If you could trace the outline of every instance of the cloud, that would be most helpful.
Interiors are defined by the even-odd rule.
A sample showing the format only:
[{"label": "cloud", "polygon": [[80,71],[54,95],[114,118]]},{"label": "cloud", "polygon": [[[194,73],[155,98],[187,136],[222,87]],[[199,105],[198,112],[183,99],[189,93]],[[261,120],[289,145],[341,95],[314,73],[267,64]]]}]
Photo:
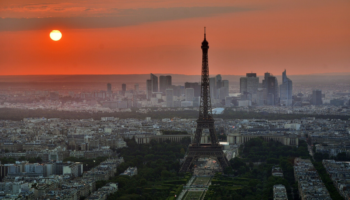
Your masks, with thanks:
[{"label": "cloud", "polygon": [[[255,9],[249,8],[227,7],[178,7],[174,8],[151,8],[129,9],[114,9],[113,13],[108,16],[98,17],[66,17],[44,18],[0,18],[0,31],[11,31],[36,30],[54,28],[86,29],[87,28],[107,28],[136,25],[146,23],[162,21],[175,20],[190,18],[207,17],[228,13],[250,11]],[[85,9],[88,13],[90,10]]]}]

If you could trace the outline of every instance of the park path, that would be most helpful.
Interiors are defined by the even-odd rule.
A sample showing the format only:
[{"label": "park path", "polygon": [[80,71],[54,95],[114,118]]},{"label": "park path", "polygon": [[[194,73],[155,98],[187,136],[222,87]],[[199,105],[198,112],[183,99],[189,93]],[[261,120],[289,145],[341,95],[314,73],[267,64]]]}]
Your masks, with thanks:
[{"label": "park path", "polygon": [[[195,187],[191,186],[196,178],[198,177],[194,175],[193,175],[181,192],[177,198],[176,200],[182,200],[185,196],[185,194],[189,191],[204,191],[206,194],[206,192],[208,188],[206,186],[205,188],[201,187]],[[210,180],[207,184],[208,187],[211,183],[211,182]],[[203,197],[203,198],[205,197],[205,193]]]},{"label": "park path", "polygon": [[193,175],[186,185],[186,186],[190,186],[196,178],[198,176]]},{"label": "park path", "polygon": [[188,181],[186,185],[177,198],[177,200],[181,200],[184,196],[186,193],[188,189],[184,189],[190,186],[193,182],[195,180],[196,176],[193,175],[189,181]]}]

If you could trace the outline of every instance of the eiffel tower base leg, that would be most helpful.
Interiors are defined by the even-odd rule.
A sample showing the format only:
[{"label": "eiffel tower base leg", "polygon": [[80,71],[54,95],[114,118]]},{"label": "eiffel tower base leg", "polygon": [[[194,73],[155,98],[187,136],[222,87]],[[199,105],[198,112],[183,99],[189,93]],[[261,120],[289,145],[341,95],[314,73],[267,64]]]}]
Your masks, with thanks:
[{"label": "eiffel tower base leg", "polygon": [[221,167],[221,172],[225,169],[230,166],[228,161],[222,150],[222,146],[211,146],[211,144],[202,144],[199,146],[190,146],[188,150],[188,154],[180,169],[180,173],[184,173],[192,171],[191,170],[191,164],[192,164],[194,160],[198,159],[200,157],[215,157],[220,165]]}]

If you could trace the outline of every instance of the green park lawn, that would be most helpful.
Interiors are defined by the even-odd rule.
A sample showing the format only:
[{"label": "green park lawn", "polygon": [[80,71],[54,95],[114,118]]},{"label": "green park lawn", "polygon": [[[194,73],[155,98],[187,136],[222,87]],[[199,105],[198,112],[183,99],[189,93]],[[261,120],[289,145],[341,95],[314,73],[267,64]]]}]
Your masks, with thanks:
[{"label": "green park lawn", "polygon": [[211,178],[212,177],[197,177],[192,184],[193,185],[207,185],[209,182]]},{"label": "green park lawn", "polygon": [[199,200],[202,195],[202,193],[205,191],[188,191],[186,194],[185,198],[183,199],[186,200]]}]

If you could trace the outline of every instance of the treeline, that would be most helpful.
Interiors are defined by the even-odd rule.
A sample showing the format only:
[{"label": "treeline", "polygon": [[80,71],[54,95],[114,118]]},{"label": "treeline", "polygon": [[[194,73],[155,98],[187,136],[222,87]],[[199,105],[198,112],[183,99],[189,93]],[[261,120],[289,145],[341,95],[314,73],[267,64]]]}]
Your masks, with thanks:
[{"label": "treeline", "polygon": [[299,119],[307,117],[314,117],[318,119],[335,119],[348,120],[350,116],[342,115],[327,115],[307,114],[280,114],[276,113],[258,112],[250,112],[238,111],[234,111],[231,109],[225,109],[224,113],[220,115],[216,115],[219,117],[225,119],[257,119],[278,120],[284,120]]},{"label": "treeline", "polygon": [[[175,111],[151,111],[146,114],[142,113],[137,113],[135,109],[132,109],[132,112],[114,112],[110,113],[98,112],[83,112],[67,111],[63,111],[44,109],[29,110],[25,109],[9,108],[0,108],[0,120],[11,120],[18,121],[24,118],[36,118],[43,117],[50,118],[73,119],[88,119],[92,118],[99,121],[103,117],[115,117],[123,119],[130,118],[143,119],[147,117],[151,117],[153,119],[172,118],[176,117],[181,118],[198,118],[198,111],[193,110]],[[271,120],[286,119],[284,120],[293,119],[298,119],[306,117],[314,117],[320,119],[335,119],[348,120],[350,116],[338,115],[314,115],[304,114],[306,115],[298,114],[285,114],[265,113],[234,111],[230,109],[225,109],[224,113],[219,115],[214,115],[215,118],[232,119],[266,119]]]},{"label": "treeline", "polygon": [[[240,154],[241,158],[236,157],[230,161],[231,166],[224,170],[225,174],[229,174],[237,176],[233,178],[229,176],[218,175],[214,178],[214,182],[218,185],[211,185],[206,196],[205,200],[254,200],[258,199],[267,200],[273,199],[273,186],[277,184],[281,184],[285,186],[287,190],[288,199],[298,198],[298,191],[297,183],[295,183],[293,168],[294,158],[297,157],[309,158],[306,142],[300,140],[298,148],[284,145],[278,142],[272,141],[265,141],[261,138],[254,138],[244,144],[240,150]],[[273,166],[280,166],[283,171],[284,177],[273,177],[271,171]]]},{"label": "treeline", "polygon": [[114,112],[110,113],[100,112],[87,112],[65,111],[61,111],[45,109],[41,109],[31,110],[27,109],[5,108],[0,108],[0,120],[10,120],[19,121],[24,119],[22,118],[43,118],[41,117],[50,118],[73,119],[89,119],[91,118],[95,120],[99,120],[103,117],[114,117],[124,119],[128,118],[145,119],[146,117],[150,117],[153,119],[171,118],[175,117],[186,118],[198,118],[198,111],[174,111],[170,112],[168,111],[154,112],[150,112],[146,114],[142,113],[138,113],[134,111],[130,112]]},{"label": "treeline", "polygon": [[126,140],[128,148],[118,149],[119,156],[124,158],[125,162],[119,165],[117,169],[117,174],[124,172],[129,167],[137,167],[138,172],[137,175],[131,177],[118,175],[107,181],[101,181],[97,182],[97,187],[101,187],[110,182],[118,183],[118,191],[108,196],[108,200],[116,199],[125,200],[175,200],[175,194],[177,195],[181,192],[183,185],[192,177],[188,174],[179,174],[180,165],[179,160],[183,158],[190,142],[190,138],[184,138],[181,142],[177,143],[171,142],[169,140],[165,142],[157,142],[153,140],[148,144],[137,144],[134,139]]},{"label": "treeline", "polygon": [[[61,111],[46,109],[41,109],[31,110],[27,109],[5,108],[0,108],[0,120],[10,120],[19,121],[24,119],[22,118],[39,118],[43,117],[48,118],[75,119],[88,119],[92,118],[99,121],[103,117],[114,117],[123,119],[128,118],[144,119],[146,117],[150,117],[153,119],[172,118],[176,117],[181,118],[198,118],[198,111],[193,110],[177,111],[151,111],[146,114],[142,113],[137,113],[134,108],[131,112],[114,112],[110,113],[100,112],[87,112],[65,111]],[[319,115],[285,114],[263,113],[252,112],[234,111],[230,109],[226,109],[224,113],[218,115],[214,115],[215,118],[232,119],[261,119],[274,120],[283,119],[287,120],[294,119],[298,119],[306,117],[313,117],[321,119],[328,119],[330,118],[335,119],[348,120],[349,116],[339,115]]]},{"label": "treeline", "polygon": [[334,185],[332,180],[331,179],[322,163],[323,162],[313,162],[313,164],[318,173],[322,180],[325,185],[325,186],[330,194],[330,195],[333,200],[344,199],[338,192]]},{"label": "treeline", "polygon": [[6,157],[0,158],[1,165],[2,164],[11,164],[16,162],[17,161],[28,161],[30,163],[42,163],[42,159],[39,157],[27,158],[23,156],[22,156],[17,159],[12,157]]}]

